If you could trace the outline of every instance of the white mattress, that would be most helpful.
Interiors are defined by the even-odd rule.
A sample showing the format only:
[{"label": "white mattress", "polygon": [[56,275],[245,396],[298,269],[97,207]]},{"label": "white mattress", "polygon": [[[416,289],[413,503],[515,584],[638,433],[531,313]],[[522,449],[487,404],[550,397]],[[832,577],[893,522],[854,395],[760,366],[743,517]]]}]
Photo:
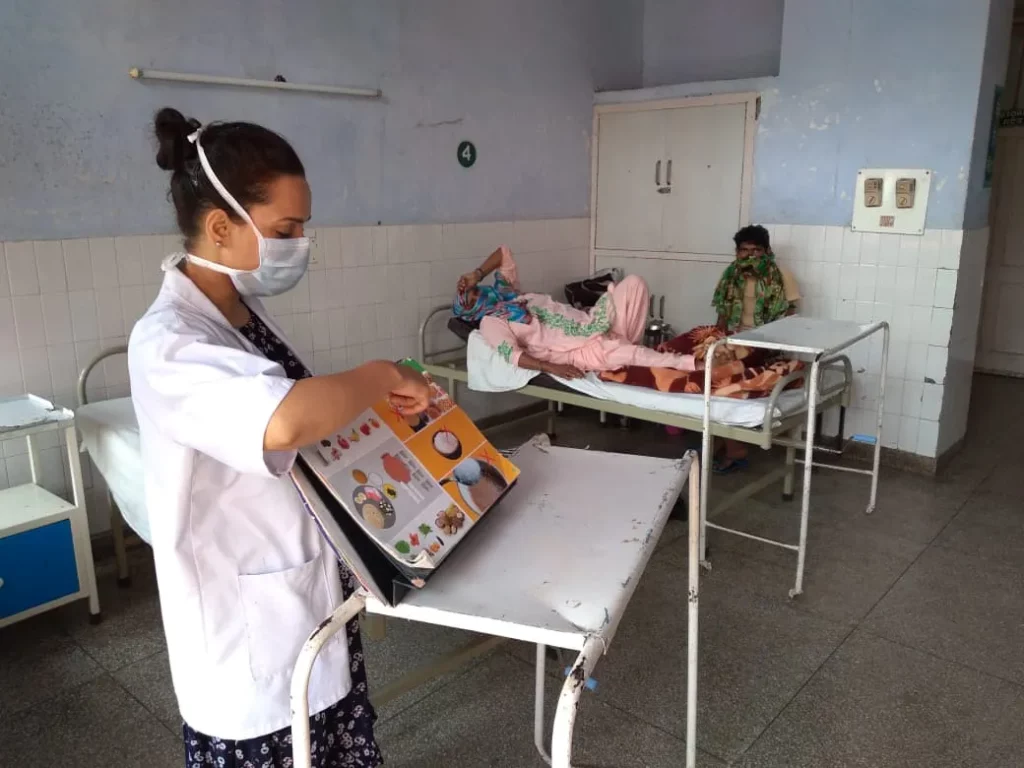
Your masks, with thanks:
[{"label": "white mattress", "polygon": [[[556,379],[562,384],[587,396],[631,406],[701,419],[703,415],[704,400],[703,395],[661,392],[647,388],[602,381],[592,372],[584,378],[573,380]],[[467,347],[468,384],[471,390],[486,392],[511,392],[526,386],[539,373],[510,365],[485,342],[479,332],[472,332]],[[740,399],[713,397],[711,401],[711,417],[714,422],[731,426],[746,427],[760,427],[764,421],[768,398]],[[804,391],[799,389],[782,392],[777,399],[774,420],[802,408],[804,404]],[[824,378],[827,386],[841,381],[841,373],[826,370]]]},{"label": "white mattress", "polygon": [[76,422],[82,437],[82,444],[106,482],[117,505],[128,525],[147,543],[152,543],[145,503],[143,473],[138,425],[130,397],[87,404],[76,410]]}]

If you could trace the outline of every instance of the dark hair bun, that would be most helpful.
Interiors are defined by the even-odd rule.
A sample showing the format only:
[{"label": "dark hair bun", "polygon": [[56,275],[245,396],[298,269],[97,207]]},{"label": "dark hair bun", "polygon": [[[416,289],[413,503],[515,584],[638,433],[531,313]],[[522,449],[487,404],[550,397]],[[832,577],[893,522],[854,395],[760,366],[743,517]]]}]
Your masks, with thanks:
[{"label": "dark hair bun", "polygon": [[180,171],[184,169],[186,161],[198,156],[195,148],[186,138],[201,126],[197,120],[185,117],[176,109],[165,107],[157,112],[154,122],[154,129],[158,144],[156,159],[158,166],[165,171]]}]

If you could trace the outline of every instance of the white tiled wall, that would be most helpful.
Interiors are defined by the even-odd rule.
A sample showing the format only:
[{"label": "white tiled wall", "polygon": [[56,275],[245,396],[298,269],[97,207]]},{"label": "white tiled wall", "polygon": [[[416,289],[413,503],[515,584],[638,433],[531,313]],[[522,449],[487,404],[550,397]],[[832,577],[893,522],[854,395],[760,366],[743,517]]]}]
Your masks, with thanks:
[{"label": "white tiled wall", "polygon": [[[861,234],[839,226],[770,225],[771,242],[780,262],[794,274],[802,290],[801,312],[810,316],[859,322],[888,321],[891,329],[890,352],[885,384],[884,446],[933,458],[957,442],[965,428],[988,231],[930,230],[923,236]],[[715,320],[710,298],[726,262],[647,259],[614,254],[597,258],[597,267],[619,266],[648,278],[654,293],[666,293],[667,315],[679,331]],[[853,347],[849,353],[857,376],[846,423],[846,434],[874,434],[881,377],[882,339],[880,335]],[[835,433],[839,416],[833,412],[825,422],[826,432]]]},{"label": "white tiled wall", "polygon": [[958,442],[966,432],[982,305],[984,274],[987,263],[989,228],[964,231],[961,257],[955,289],[955,308],[949,350],[949,358],[938,443],[939,456]]},{"label": "white tiled wall", "polygon": [[[312,232],[317,262],[296,289],[267,303],[301,354],[317,373],[336,372],[369,359],[415,355],[419,321],[431,306],[450,303],[457,276],[476,267],[497,245],[507,244],[514,250],[526,290],[558,291],[565,282],[587,272],[589,221],[582,219],[487,223],[323,229]],[[0,248],[0,397],[30,392],[74,407],[77,373],[100,349],[124,343],[132,327],[155,297],[161,280],[160,262],[167,253],[181,249],[177,236],[157,236],[3,243]],[[123,356],[108,360],[90,376],[89,398],[94,400],[128,395],[127,365]],[[3,442],[0,457],[0,489],[29,481],[29,468],[23,440]],[[41,442],[42,483],[56,493],[65,494],[68,484],[57,438]],[[108,513],[102,481],[87,462],[83,464],[93,532],[106,530]],[[452,345],[441,322],[431,335],[434,343]],[[484,406],[466,397],[470,411]]]},{"label": "white tiled wall", "polygon": [[[864,234],[842,227],[771,225],[772,245],[780,261],[792,271],[800,283],[804,298],[801,311],[812,316],[867,322],[886,320],[892,329],[885,387],[884,446],[934,458],[963,435],[981,293],[966,302],[961,270],[970,268],[971,280],[981,281],[987,231],[930,230],[923,236]],[[855,346],[849,353],[857,373],[853,404],[847,416],[847,434],[873,434],[879,389],[882,342],[881,337]],[[952,422],[954,412],[962,424]]]}]

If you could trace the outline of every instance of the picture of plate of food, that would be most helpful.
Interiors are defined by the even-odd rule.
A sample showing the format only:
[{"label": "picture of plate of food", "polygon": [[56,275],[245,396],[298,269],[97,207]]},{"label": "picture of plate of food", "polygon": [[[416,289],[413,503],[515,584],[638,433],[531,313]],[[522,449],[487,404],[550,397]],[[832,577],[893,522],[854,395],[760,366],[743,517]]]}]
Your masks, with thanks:
[{"label": "picture of plate of food", "polygon": [[458,531],[462,529],[465,523],[465,514],[456,504],[452,504],[438,513],[435,520],[435,524],[438,530],[449,535],[454,536]]},{"label": "picture of plate of food", "polygon": [[457,436],[449,430],[445,429],[440,429],[432,436],[432,443],[434,450],[443,457],[454,462],[462,456],[462,446]]},{"label": "picture of plate of food", "polygon": [[393,527],[396,522],[396,515],[395,508],[390,500],[376,487],[365,485],[360,485],[353,491],[353,502],[358,513],[372,527],[383,530]]},{"label": "picture of plate of food", "polygon": [[451,476],[445,482],[454,482],[458,488],[459,493],[470,509],[480,515],[496,503],[509,485],[498,469],[486,461],[473,458],[467,458],[455,467]]}]

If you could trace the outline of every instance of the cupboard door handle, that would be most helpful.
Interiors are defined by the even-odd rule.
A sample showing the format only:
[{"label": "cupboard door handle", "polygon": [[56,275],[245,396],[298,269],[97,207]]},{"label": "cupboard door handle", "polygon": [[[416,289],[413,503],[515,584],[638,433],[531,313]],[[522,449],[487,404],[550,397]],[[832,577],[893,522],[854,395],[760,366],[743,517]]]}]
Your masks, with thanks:
[{"label": "cupboard door handle", "polygon": [[666,171],[666,184],[671,187],[672,181],[672,161],[670,158],[667,162]]},{"label": "cupboard door handle", "polygon": [[663,194],[670,194],[672,190],[673,189],[669,186],[662,186],[657,189],[658,193]]},{"label": "cupboard door handle", "polygon": [[661,295],[659,303],[659,319],[664,320],[665,312],[665,295]]},{"label": "cupboard door handle", "polygon": [[660,178],[661,164],[661,160],[657,160],[655,168],[655,185],[660,187]]}]

